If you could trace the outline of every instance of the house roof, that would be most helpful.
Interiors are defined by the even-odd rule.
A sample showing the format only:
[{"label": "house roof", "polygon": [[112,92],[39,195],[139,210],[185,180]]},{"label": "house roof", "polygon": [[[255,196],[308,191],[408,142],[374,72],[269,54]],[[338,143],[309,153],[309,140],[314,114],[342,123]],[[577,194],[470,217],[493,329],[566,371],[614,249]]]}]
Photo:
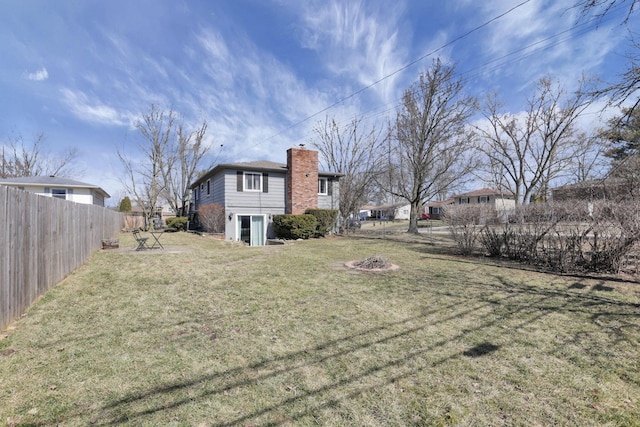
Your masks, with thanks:
[{"label": "house roof", "polygon": [[452,196],[452,198],[465,197],[488,196],[500,196],[503,198],[514,198],[513,194],[509,192],[488,188],[481,188],[483,189],[475,190],[470,192],[459,194]]},{"label": "house roof", "polygon": [[572,189],[576,189],[596,187],[624,185],[626,180],[619,178],[613,178],[609,177],[602,179],[596,179],[584,181],[576,183],[568,184],[562,186],[556,187],[551,189],[552,192],[560,190]]},{"label": "house roof", "polygon": [[[219,164],[205,174],[193,183],[191,184],[190,189],[196,188],[196,187],[221,171],[226,170],[237,170],[261,172],[287,173],[288,169],[286,164],[264,160],[257,161],[245,162],[225,163]],[[318,175],[322,177],[336,177],[343,176],[343,174],[334,172],[324,171],[318,171]]]},{"label": "house roof", "polygon": [[424,205],[427,207],[440,207],[452,204],[456,203],[454,202],[456,201],[452,198],[447,198],[449,199],[438,201],[432,201]]},{"label": "house roof", "polygon": [[103,189],[96,185],[83,182],[67,178],[50,176],[34,176],[30,177],[0,178],[0,185],[15,186],[40,186],[53,187],[76,188],[92,189],[105,198],[109,198],[111,196]]},{"label": "house roof", "polygon": [[411,204],[410,203],[406,201],[404,202],[399,202],[376,206],[371,207],[371,210],[382,210],[395,209],[406,206]]}]

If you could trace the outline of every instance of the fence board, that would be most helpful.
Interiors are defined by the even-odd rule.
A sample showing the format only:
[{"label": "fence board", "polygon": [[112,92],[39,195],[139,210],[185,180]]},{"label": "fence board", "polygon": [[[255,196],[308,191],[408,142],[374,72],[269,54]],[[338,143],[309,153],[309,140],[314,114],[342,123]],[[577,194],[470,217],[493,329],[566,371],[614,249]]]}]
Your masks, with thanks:
[{"label": "fence board", "polygon": [[9,323],[22,315],[37,298],[85,262],[94,251],[100,248],[103,239],[114,237],[124,226],[123,214],[98,206],[81,204],[55,198],[42,196],[13,188],[0,186],[0,330],[6,329]]}]

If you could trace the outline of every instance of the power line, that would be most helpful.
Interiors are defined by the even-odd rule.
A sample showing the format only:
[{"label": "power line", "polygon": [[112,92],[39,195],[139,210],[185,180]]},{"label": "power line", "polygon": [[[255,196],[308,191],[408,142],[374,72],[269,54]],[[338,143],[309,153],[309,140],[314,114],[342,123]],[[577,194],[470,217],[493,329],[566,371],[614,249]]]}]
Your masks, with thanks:
[{"label": "power line", "polygon": [[[459,74],[463,83],[467,83],[474,77],[480,74],[493,71],[532,56],[538,53],[559,45],[576,36],[581,36],[587,33],[594,28],[602,24],[602,19],[593,18],[588,21],[575,24],[568,28],[545,38],[541,39],[499,57],[490,60],[484,63],[467,70]],[[363,121],[367,121],[395,110],[401,108],[402,96],[390,103],[385,104],[381,107],[376,107],[358,115]],[[333,107],[327,107],[327,108],[309,117],[298,123],[287,128],[287,130],[325,111]],[[353,120],[354,116],[338,121],[338,124],[347,122]],[[310,133],[301,139],[311,138]],[[578,33],[572,33],[575,29],[579,29]]]},{"label": "power line", "polygon": [[532,0],[526,0],[476,27],[418,58],[410,62],[404,66],[382,77],[376,81],[342,98],[321,110],[294,123],[277,133],[266,138],[262,143],[278,136],[291,129],[317,116],[350,99],[364,92],[374,86],[405,70],[451,45],[463,39],[505,16],[522,6],[530,2]]}]

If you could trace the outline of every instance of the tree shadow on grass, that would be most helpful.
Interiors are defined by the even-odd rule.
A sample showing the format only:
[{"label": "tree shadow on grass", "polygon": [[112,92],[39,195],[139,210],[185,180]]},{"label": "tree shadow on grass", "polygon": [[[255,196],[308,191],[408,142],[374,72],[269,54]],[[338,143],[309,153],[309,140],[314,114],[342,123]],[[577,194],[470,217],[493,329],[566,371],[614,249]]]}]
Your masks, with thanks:
[{"label": "tree shadow on grass", "polygon": [[[250,387],[256,387],[275,379],[284,383],[287,376],[310,367],[324,368],[327,363],[354,363],[362,351],[369,352],[408,341],[414,343],[409,350],[370,361],[352,369],[353,373],[332,378],[325,384],[312,388],[301,388],[291,395],[265,397],[264,402],[216,421],[215,426],[230,426],[252,424],[276,425],[317,416],[322,410],[340,405],[365,393],[374,392],[380,388],[462,357],[474,358],[493,357],[518,342],[518,331],[530,327],[552,313],[582,311],[596,317],[640,315],[640,305],[622,302],[599,295],[558,288],[540,288],[515,282],[504,276],[495,276],[494,285],[479,283],[465,283],[466,293],[457,294],[449,289],[436,290],[434,294],[456,299],[453,303],[424,309],[417,315],[396,321],[358,330],[352,334],[320,342],[313,346],[218,372],[204,374],[191,380],[167,382],[110,400],[93,417],[93,425],[116,425],[128,422],[145,424],[150,416],[159,413],[171,414],[177,408],[214,399],[225,399]],[[458,327],[448,336],[434,337],[426,332],[433,333],[434,326],[446,329],[464,321],[474,324],[470,328]],[[509,330],[500,328],[509,321]],[[500,316],[495,316],[495,310],[501,310]],[[459,350],[460,344],[464,344],[465,350]]]}]

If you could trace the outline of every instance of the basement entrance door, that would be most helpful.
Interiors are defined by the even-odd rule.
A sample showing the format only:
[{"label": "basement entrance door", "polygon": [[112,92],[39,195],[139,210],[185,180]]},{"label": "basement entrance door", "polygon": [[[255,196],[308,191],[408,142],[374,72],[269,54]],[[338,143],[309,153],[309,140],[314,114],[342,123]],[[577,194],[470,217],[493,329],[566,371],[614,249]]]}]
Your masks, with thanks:
[{"label": "basement entrance door", "polygon": [[239,239],[251,246],[263,246],[265,243],[265,229],[264,224],[265,220],[264,215],[238,215],[238,221]]}]

